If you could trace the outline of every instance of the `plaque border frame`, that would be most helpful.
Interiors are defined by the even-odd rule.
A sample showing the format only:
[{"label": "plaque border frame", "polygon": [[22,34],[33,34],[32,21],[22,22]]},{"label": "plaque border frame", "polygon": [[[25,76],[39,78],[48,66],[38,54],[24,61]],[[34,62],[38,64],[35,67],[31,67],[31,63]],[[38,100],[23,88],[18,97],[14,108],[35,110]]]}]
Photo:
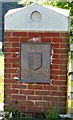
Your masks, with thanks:
[{"label": "plaque border frame", "polygon": [[[50,63],[49,63],[51,66],[51,56],[52,52],[51,47],[51,42],[21,42],[20,44],[20,48],[19,52],[20,50],[19,55],[19,59],[20,57],[19,62],[20,60],[19,69],[19,80],[20,82],[31,83],[42,83],[42,84],[46,83],[44,84],[49,83],[50,84],[51,83],[51,79],[49,79],[47,82],[46,80],[42,81],[43,80],[39,81],[27,80],[22,80],[21,77],[21,45],[24,44],[41,44],[39,45],[43,44],[46,45],[50,45]],[[50,73],[48,74],[50,75]],[[48,77],[50,78],[50,76]]]}]

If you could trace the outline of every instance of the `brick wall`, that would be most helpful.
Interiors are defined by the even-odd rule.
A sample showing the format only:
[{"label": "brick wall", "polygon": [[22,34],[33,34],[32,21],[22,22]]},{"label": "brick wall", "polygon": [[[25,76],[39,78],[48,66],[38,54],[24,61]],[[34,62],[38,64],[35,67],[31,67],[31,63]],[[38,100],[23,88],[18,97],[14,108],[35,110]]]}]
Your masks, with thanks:
[{"label": "brick wall", "polygon": [[[13,106],[11,107],[25,112],[43,112],[47,106],[54,106],[59,108],[62,113],[66,111],[67,93],[67,73],[68,59],[69,41],[69,35],[68,33],[58,32],[28,32],[10,31],[6,31],[5,34],[5,44],[4,42],[5,49],[4,47],[5,53],[5,97],[4,103],[6,104],[4,106],[5,110],[9,110],[9,106]],[[39,37],[40,35],[41,41],[42,42],[51,42],[51,46],[53,51],[53,57],[51,67],[51,76],[50,74],[51,83],[45,84],[41,83],[27,83],[19,81],[18,78],[20,78],[20,44],[21,42],[32,41],[32,38],[35,37]]]}]

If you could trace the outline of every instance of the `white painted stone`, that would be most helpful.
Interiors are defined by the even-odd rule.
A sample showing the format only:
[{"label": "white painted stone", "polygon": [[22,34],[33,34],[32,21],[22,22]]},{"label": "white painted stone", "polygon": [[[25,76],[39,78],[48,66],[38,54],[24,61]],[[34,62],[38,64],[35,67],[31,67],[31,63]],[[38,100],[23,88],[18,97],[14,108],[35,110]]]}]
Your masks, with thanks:
[{"label": "white painted stone", "polygon": [[[72,88],[71,86],[71,93],[72,91],[73,92],[73,86]],[[72,94],[73,97],[73,93]]]},{"label": "white painted stone", "polygon": [[70,74],[70,80],[73,81],[73,74]]},{"label": "white painted stone", "polygon": [[2,42],[0,42],[0,49],[2,49]]},{"label": "white painted stone", "polygon": [[61,116],[59,117],[63,119],[64,118],[72,118],[72,115],[67,113],[68,114],[58,114]]},{"label": "white painted stone", "polygon": [[70,47],[70,51],[73,51],[73,44],[71,44]]},{"label": "white painted stone", "polygon": [[4,104],[2,103],[0,103],[0,111],[4,111]]},{"label": "white painted stone", "polygon": [[35,4],[32,4],[28,6],[21,8],[20,8],[9,10],[5,16],[5,30],[20,30],[31,31],[29,30],[36,31],[70,31],[70,24],[69,26],[70,22],[69,17],[70,12],[71,11],[58,8],[54,8],[49,6],[44,6],[37,3],[33,3]]},{"label": "white painted stone", "polygon": [[73,93],[71,93],[71,98],[73,101]]},{"label": "white painted stone", "polygon": [[69,64],[69,72],[73,72],[73,61],[71,60]]}]

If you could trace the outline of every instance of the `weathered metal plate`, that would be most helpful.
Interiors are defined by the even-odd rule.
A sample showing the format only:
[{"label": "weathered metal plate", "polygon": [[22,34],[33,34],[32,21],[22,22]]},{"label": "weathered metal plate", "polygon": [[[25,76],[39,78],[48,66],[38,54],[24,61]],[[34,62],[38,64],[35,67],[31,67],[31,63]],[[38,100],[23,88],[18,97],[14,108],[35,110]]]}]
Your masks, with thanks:
[{"label": "weathered metal plate", "polygon": [[44,83],[49,83],[50,81],[50,55],[51,47],[50,43],[21,43],[21,57],[20,61],[21,60],[20,68],[21,74],[20,72],[21,80],[21,81],[28,82],[34,82],[41,83],[39,82]]},{"label": "weathered metal plate", "polygon": [[34,52],[36,53],[32,52],[30,53],[29,51],[28,53],[28,67],[35,71],[35,70],[39,70],[37,69],[41,68],[42,64],[42,53]]}]

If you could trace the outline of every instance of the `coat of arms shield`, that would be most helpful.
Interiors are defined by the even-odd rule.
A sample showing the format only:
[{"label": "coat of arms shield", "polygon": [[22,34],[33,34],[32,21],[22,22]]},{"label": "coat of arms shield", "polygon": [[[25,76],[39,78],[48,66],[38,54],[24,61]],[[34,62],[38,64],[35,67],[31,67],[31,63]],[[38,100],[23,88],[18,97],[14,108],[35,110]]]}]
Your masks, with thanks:
[{"label": "coat of arms shield", "polygon": [[35,71],[42,67],[42,53],[40,53],[34,52],[36,53],[29,52],[28,55],[28,67]]}]

